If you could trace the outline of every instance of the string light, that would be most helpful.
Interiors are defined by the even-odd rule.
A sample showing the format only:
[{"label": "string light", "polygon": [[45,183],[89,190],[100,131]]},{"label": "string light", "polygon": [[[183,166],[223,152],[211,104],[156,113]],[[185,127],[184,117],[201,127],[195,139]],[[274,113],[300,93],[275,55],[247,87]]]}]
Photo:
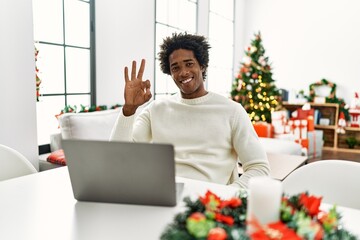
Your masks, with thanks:
[{"label": "string light", "polygon": [[[279,103],[277,100],[277,91],[275,87],[274,81],[271,77],[271,70],[259,65],[247,64],[243,63],[238,76],[236,80],[233,85],[234,93],[239,92],[239,98],[234,100],[242,103],[247,111],[252,122],[261,121],[268,121],[270,111],[274,111],[277,107]],[[256,62],[254,58],[259,58],[259,56],[251,55],[250,50],[247,50],[247,57],[252,61]],[[256,41],[259,41],[260,46],[257,51],[264,51],[264,49],[261,45],[260,39],[256,39]],[[261,55],[264,59],[265,63],[267,63],[267,58]],[[261,76],[264,72],[265,76]]]}]

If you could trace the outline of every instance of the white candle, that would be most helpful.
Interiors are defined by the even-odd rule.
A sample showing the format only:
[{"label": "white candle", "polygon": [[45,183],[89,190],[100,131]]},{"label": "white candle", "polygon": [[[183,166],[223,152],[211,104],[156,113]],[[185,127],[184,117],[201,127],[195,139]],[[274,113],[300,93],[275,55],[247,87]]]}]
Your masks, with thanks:
[{"label": "white candle", "polygon": [[[247,220],[251,222],[256,221],[262,225],[265,225],[270,223],[279,221],[280,217],[280,209],[282,193],[282,183],[278,180],[276,180],[266,176],[262,176],[260,177],[254,177],[249,180],[249,191],[247,211]],[[252,227],[248,225],[248,230],[252,233]]]}]

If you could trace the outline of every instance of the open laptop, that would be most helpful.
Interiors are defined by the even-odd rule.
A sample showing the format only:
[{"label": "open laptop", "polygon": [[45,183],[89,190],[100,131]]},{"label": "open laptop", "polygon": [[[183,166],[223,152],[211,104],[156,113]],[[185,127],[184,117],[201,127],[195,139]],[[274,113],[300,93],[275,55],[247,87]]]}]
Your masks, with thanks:
[{"label": "open laptop", "polygon": [[64,150],[73,191],[74,198],[80,201],[105,202],[114,203],[166,206],[175,206],[182,193],[183,183],[176,184],[175,177],[174,148],[169,144],[162,144],[144,143],[105,141],[83,140],[67,139],[69,140],[62,140],[62,146]]}]

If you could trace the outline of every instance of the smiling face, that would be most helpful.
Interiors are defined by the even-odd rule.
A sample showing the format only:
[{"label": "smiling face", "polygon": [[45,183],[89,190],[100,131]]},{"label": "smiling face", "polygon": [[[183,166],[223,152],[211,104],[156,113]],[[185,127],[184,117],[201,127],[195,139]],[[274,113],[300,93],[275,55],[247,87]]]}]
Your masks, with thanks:
[{"label": "smiling face", "polygon": [[181,92],[182,97],[186,99],[190,99],[197,98],[203,96],[207,94],[204,85],[203,73],[205,70],[198,62],[194,55],[193,51],[184,49],[179,49],[174,51],[169,55],[170,71],[172,77],[176,85],[177,85]]}]

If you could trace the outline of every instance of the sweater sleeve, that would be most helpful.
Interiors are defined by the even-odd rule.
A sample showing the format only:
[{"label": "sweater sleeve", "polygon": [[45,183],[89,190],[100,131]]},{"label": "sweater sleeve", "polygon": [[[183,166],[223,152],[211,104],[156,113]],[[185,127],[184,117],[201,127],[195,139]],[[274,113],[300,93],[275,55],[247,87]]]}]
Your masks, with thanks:
[{"label": "sweater sleeve", "polygon": [[131,141],[132,139],[132,135],[133,125],[135,117],[135,115],[129,116],[128,117],[124,116],[122,111],[121,110],[115,122],[115,123],[110,136],[110,141]]},{"label": "sweater sleeve", "polygon": [[243,167],[244,173],[234,181],[231,185],[236,186],[242,188],[247,188],[248,186],[249,179],[256,176],[268,176],[270,172],[269,164],[266,153],[258,138],[258,137],[245,110],[241,107],[237,115],[234,119],[233,134],[233,140],[234,148],[238,156],[238,158]]},{"label": "sweater sleeve", "polygon": [[126,141],[145,142],[149,142],[152,140],[150,118],[150,113],[149,109],[143,109],[139,114],[135,114],[131,116],[125,116],[121,110],[118,117],[111,132],[110,141]]}]

